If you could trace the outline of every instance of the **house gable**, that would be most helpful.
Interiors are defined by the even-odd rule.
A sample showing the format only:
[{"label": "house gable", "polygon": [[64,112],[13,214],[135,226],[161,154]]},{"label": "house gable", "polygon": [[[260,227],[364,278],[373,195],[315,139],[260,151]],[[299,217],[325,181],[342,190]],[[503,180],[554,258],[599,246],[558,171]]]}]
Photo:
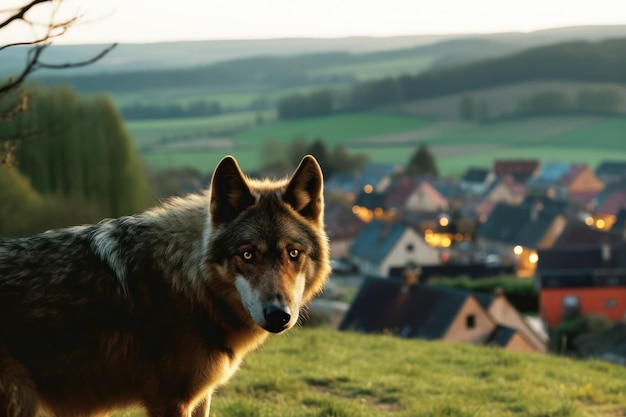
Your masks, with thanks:
[{"label": "house gable", "polygon": [[496,328],[496,324],[474,296],[469,295],[451,323],[442,339],[451,342],[459,342],[477,344],[484,344]]},{"label": "house gable", "polygon": [[427,245],[422,237],[412,228],[407,225],[396,222],[374,220],[365,226],[350,248],[350,255],[357,259],[362,266],[361,270],[367,274],[379,276],[388,276],[391,267],[403,267],[408,264],[427,265],[435,265],[440,264],[439,251]]},{"label": "house gable", "polygon": [[595,174],[592,170],[587,167],[584,167],[572,178],[570,182],[566,184],[568,188],[568,193],[593,192],[600,192],[604,188],[604,184]]},{"label": "house gable", "polygon": [[448,209],[448,200],[426,181],[421,181],[417,188],[412,191],[408,197],[404,208],[411,211],[434,212],[444,211]]},{"label": "house gable", "polygon": [[531,345],[533,351],[546,352],[546,347],[545,343],[528,324],[522,316],[508,301],[505,297],[500,295],[493,298],[493,300],[489,306],[488,311],[497,323],[508,327],[514,329],[525,337],[526,343]]},{"label": "house gable", "polygon": [[407,227],[402,235],[396,241],[393,247],[389,250],[388,254],[382,261],[380,267],[381,276],[387,276],[393,267],[403,267],[411,264],[428,266],[441,264],[440,255],[438,250],[429,246],[424,240],[422,236],[417,233],[414,229]]}]

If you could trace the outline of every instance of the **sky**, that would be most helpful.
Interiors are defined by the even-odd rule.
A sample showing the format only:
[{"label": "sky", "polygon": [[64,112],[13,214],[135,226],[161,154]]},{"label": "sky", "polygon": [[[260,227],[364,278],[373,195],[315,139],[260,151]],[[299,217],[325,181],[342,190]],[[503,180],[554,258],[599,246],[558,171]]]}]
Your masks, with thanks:
[{"label": "sky", "polygon": [[[547,28],[586,25],[626,24],[626,0],[365,0],[79,0],[63,0],[63,5],[56,15],[62,17],[82,13],[81,22],[57,39],[56,43],[73,43],[148,42],[182,40],[238,39],[258,39],[296,37],[390,36],[427,34],[490,33],[513,31],[527,32]],[[0,44],[17,41],[33,35],[33,29],[13,24],[11,29],[0,32]],[[27,0],[1,0],[0,14],[15,5],[23,5]],[[39,21],[48,21],[50,10],[30,17]]]}]

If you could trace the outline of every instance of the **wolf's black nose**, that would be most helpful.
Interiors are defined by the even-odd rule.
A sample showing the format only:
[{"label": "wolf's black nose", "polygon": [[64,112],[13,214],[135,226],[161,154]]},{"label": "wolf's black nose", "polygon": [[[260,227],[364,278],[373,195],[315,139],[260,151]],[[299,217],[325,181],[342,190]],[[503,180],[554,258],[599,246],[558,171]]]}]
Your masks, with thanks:
[{"label": "wolf's black nose", "polygon": [[291,317],[290,311],[289,307],[281,304],[268,303],[265,307],[264,312],[264,316],[267,323],[265,329],[271,332],[276,333],[280,332],[286,329]]}]

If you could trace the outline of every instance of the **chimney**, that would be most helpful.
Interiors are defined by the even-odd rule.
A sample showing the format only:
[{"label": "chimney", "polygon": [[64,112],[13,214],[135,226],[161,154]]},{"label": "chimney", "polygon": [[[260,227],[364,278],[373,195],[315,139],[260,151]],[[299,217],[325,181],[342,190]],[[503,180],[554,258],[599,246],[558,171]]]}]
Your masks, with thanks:
[{"label": "chimney", "polygon": [[538,199],[533,205],[532,203],[530,214],[530,218],[531,222],[534,222],[538,220],[539,213],[544,209],[543,205]]},{"label": "chimney", "polygon": [[601,243],[601,253],[602,259],[605,263],[606,262],[610,261],[611,257],[611,246],[610,241],[608,237],[604,237]]},{"label": "chimney", "polygon": [[419,278],[422,271],[421,267],[413,263],[409,263],[405,268],[403,276],[403,283],[402,292],[405,293],[412,287],[417,285],[419,282]]}]

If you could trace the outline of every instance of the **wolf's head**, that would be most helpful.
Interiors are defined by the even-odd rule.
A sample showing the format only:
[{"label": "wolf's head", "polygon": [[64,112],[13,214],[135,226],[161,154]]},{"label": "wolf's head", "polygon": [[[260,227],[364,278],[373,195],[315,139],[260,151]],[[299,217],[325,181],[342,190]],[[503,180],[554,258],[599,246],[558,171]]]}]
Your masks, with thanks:
[{"label": "wolf's head", "polygon": [[330,272],[327,237],[324,231],[323,212],[323,179],[320,167],[312,156],[305,156],[291,177],[281,181],[253,180],[243,175],[235,159],[228,156],[219,163],[213,175],[210,194],[210,206],[212,234],[209,245],[209,260],[214,265],[222,284],[232,290],[225,293],[238,298],[246,313],[259,326],[271,332],[278,333],[290,328],[297,322],[301,307],[321,291]]}]

